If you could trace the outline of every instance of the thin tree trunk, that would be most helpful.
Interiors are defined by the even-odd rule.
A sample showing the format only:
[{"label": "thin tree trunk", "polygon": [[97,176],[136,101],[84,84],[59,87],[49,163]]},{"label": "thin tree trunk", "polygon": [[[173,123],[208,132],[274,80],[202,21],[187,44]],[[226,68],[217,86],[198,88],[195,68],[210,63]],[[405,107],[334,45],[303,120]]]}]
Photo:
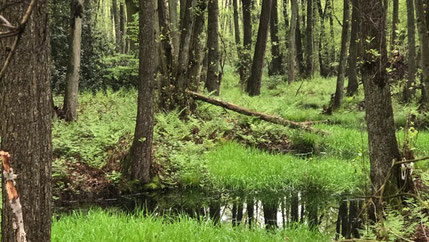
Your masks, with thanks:
[{"label": "thin tree trunk", "polygon": [[140,81],[138,89],[138,105],[136,126],[135,130],[133,143],[130,152],[129,175],[131,179],[135,179],[142,183],[148,183],[151,178],[150,172],[152,163],[152,145],[153,141],[154,113],[154,101],[155,81],[157,62],[157,45],[155,39],[155,7],[156,5],[155,0],[139,0],[139,12],[140,16],[139,21],[139,77]]},{"label": "thin tree trunk", "polygon": [[[194,25],[192,34],[191,38],[188,69],[187,73],[188,79],[187,88],[192,91],[197,91],[199,86],[201,71],[203,64],[203,52],[204,54],[203,47],[203,39],[200,37],[204,29],[205,19],[205,11],[207,7],[207,2],[204,0],[198,0],[196,7],[197,11],[194,11]],[[195,109],[194,105],[191,109]]]},{"label": "thin tree trunk", "polygon": [[[0,79],[0,127],[1,149],[11,154],[11,164],[15,174],[17,173],[16,186],[22,207],[23,222],[27,241],[51,241],[52,196],[51,189],[52,152],[51,133],[51,99],[50,76],[51,72],[49,31],[48,20],[48,0],[39,0],[34,3],[33,10],[23,31],[20,40],[8,67]],[[8,200],[6,189],[7,178],[2,175],[2,205],[1,240],[11,242],[19,241],[16,233],[17,226],[14,213]],[[14,26],[19,24],[31,1],[16,1],[5,10],[0,10],[0,14],[10,21]],[[0,62],[2,66],[15,39],[14,37],[0,39]],[[7,5],[8,1],[0,1],[0,9]]]},{"label": "thin tree trunk", "polygon": [[[398,190],[398,184],[396,178],[393,174],[397,174],[396,168],[391,173],[392,160],[399,160],[400,156],[396,139],[391,97],[390,89],[386,67],[387,61],[386,36],[386,24],[387,6],[383,4],[384,0],[370,1],[360,0],[360,8],[362,13],[362,26],[361,37],[363,44],[363,62],[362,69],[365,99],[366,118],[368,133],[368,137],[370,156],[370,175],[372,186],[372,191],[374,196],[386,196],[396,195]],[[381,218],[382,208],[382,199],[375,199],[375,209],[370,214],[374,220]],[[393,200],[389,201],[384,201],[392,204]],[[377,214],[375,218],[373,214]]]},{"label": "thin tree trunk", "polygon": [[[288,30],[290,26],[289,27],[290,23],[289,19],[288,10],[289,0],[283,0],[283,15],[285,23],[285,27],[287,31]],[[288,36],[287,34],[286,36]]]},{"label": "thin tree trunk", "polygon": [[252,61],[251,56],[252,34],[252,21],[251,14],[252,4],[252,0],[242,0],[243,22],[243,54],[241,60],[239,74],[240,72],[240,84],[244,87],[250,74],[250,70]]},{"label": "thin tree trunk", "polygon": [[239,56],[241,55],[239,49],[240,44],[241,46],[240,35],[239,16],[238,11],[238,6],[237,1],[239,0],[233,0],[233,12],[234,22],[235,42],[237,46]]},{"label": "thin tree trunk", "polygon": [[302,45],[303,40],[302,39],[302,34],[301,30],[300,23],[299,6],[298,9],[297,21],[296,30],[296,35],[295,33],[296,41],[295,39],[296,45],[296,55],[297,55],[296,59],[298,63],[298,68],[300,73],[303,74],[305,70],[304,57],[304,53]]},{"label": "thin tree trunk", "polygon": [[[333,0],[329,0],[325,3],[330,5],[328,6],[327,7],[327,11],[329,19],[330,27],[330,36],[331,40],[336,39],[335,38],[334,27],[333,14],[334,16],[333,4]],[[330,50],[329,61],[330,63],[334,63],[336,61],[336,57],[335,42],[333,41],[331,41]],[[333,72],[332,64],[331,66],[330,76],[334,71]]]},{"label": "thin tree trunk", "polygon": [[313,57],[314,59],[313,52],[314,37],[313,34],[313,1],[315,0],[307,0],[307,19],[306,40],[306,54],[307,52],[306,59],[306,73],[307,77],[312,77],[314,74],[314,62]]},{"label": "thin tree trunk", "polygon": [[415,30],[415,21],[414,8],[414,4],[413,0],[406,0],[407,8],[407,22],[408,54],[408,69],[407,82],[405,88],[404,86],[403,98],[405,102],[409,102],[411,97],[414,93],[413,88],[415,81],[417,69],[416,61]]},{"label": "thin tree trunk", "polygon": [[319,43],[319,47],[318,51],[319,55],[319,60],[320,74],[323,78],[328,76],[328,69],[326,65],[325,59],[327,59],[328,55],[328,50],[327,46],[328,46],[326,42],[327,42],[325,34],[325,27],[326,7],[326,3],[325,6],[325,10],[322,9],[322,7],[321,0],[317,0],[318,12],[319,12],[320,20],[320,28]]},{"label": "thin tree trunk", "polygon": [[251,71],[250,77],[248,78],[247,83],[246,89],[247,93],[251,96],[255,96],[260,94],[262,73],[264,63],[264,59],[267,42],[269,24],[270,20],[270,16],[272,1],[270,0],[263,0],[259,26],[257,40],[255,47],[255,49]]},{"label": "thin tree trunk", "polygon": [[116,52],[119,53],[121,52],[122,40],[122,33],[120,29],[120,15],[118,9],[118,5],[117,0],[112,0],[112,9],[114,21],[114,25],[116,44]]},{"label": "thin tree trunk", "polygon": [[125,8],[123,3],[120,3],[120,23],[121,41],[121,53],[127,53],[127,51],[126,44],[124,40],[125,40],[126,32],[126,26],[125,28],[126,23]]},{"label": "thin tree trunk", "polygon": [[396,44],[397,32],[399,20],[399,0],[393,0],[393,4],[392,21],[392,29],[391,38],[390,45],[391,43],[390,50],[392,51],[396,48]]},{"label": "thin tree trunk", "polygon": [[298,4],[297,0],[291,0],[291,12],[292,10],[291,17],[291,21],[289,37],[289,49],[288,70],[288,82],[290,83],[295,81],[295,73],[296,43],[295,44],[296,36],[296,30],[298,19]]},{"label": "thin tree trunk", "polygon": [[360,19],[359,0],[352,0],[352,19],[351,34],[349,51],[348,66],[348,70],[347,75],[348,77],[347,96],[351,96],[355,95],[358,90],[358,85],[359,87],[358,80],[357,68],[358,48],[358,36],[360,23]]},{"label": "thin tree trunk", "polygon": [[208,19],[207,38],[208,60],[208,64],[207,75],[206,79],[205,86],[209,92],[214,92],[215,95],[219,95],[220,89],[219,62],[220,58],[219,47],[219,23],[218,19],[219,11],[218,0],[209,0],[208,7]]},{"label": "thin tree trunk", "polygon": [[419,32],[421,51],[421,68],[423,72],[423,83],[426,95],[425,98],[424,103],[426,110],[429,106],[429,46],[429,35],[424,13],[424,7],[423,0],[415,0],[415,8],[417,20],[417,25]]},{"label": "thin tree trunk", "polygon": [[346,68],[347,56],[347,51],[349,38],[349,31],[350,11],[350,7],[349,0],[344,0],[343,9],[343,17],[342,36],[341,45],[340,60],[338,68],[337,83],[336,90],[334,98],[334,103],[333,108],[338,109],[342,105],[344,92],[344,80]]},{"label": "thin tree trunk", "polygon": [[71,4],[71,12],[72,16],[71,27],[71,32],[69,50],[69,60],[67,68],[66,79],[66,87],[64,101],[64,112],[66,121],[77,121],[78,92],[79,82],[79,75],[81,59],[82,26],[83,2],[82,0],[73,0]]},{"label": "thin tree trunk", "polygon": [[283,74],[282,61],[283,57],[280,51],[280,43],[278,33],[278,7],[277,0],[272,0],[271,16],[270,23],[271,48],[271,52],[272,58],[271,67],[269,71],[270,76],[271,75],[279,75]]},{"label": "thin tree trunk", "polygon": [[178,30],[179,29],[178,10],[178,0],[168,0],[169,9],[170,27],[172,43],[172,50],[174,58],[174,62],[175,64],[178,60],[179,53],[180,39],[180,34]]}]

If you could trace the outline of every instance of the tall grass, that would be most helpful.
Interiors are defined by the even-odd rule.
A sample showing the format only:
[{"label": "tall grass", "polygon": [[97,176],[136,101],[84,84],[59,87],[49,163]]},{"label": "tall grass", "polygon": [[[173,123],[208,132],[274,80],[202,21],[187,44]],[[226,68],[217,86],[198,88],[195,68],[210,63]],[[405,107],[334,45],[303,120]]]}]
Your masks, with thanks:
[{"label": "tall grass", "polygon": [[180,216],[176,218],[147,216],[143,215],[143,212],[132,215],[127,215],[121,212],[109,212],[98,210],[92,210],[87,214],[77,213],[67,216],[63,216],[59,220],[54,222],[52,228],[52,241],[57,242],[62,242],[66,241],[75,242],[115,242],[122,241],[126,242],[155,241],[166,242],[170,241],[179,242],[186,242],[193,241],[198,242],[211,241],[215,242],[222,241],[259,241],[263,242],[274,241],[294,241],[298,242],[311,241],[330,241],[329,236],[320,234],[319,232],[309,230],[305,225],[298,225],[287,230],[283,231],[268,232],[265,230],[256,228],[251,230],[243,228],[233,228],[228,225],[214,226],[212,222],[208,220],[197,221],[184,216]]}]

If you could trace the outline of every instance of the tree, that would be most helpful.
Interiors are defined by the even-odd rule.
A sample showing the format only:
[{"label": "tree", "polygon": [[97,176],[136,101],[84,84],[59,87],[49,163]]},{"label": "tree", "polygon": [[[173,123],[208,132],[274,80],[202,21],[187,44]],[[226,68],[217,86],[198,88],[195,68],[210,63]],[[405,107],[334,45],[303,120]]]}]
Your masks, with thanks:
[{"label": "tree", "polygon": [[[13,55],[10,60],[8,68],[0,76],[0,103],[1,117],[0,123],[1,149],[11,154],[11,163],[15,172],[18,176],[16,180],[22,207],[23,219],[28,241],[51,241],[51,220],[52,216],[51,203],[51,171],[52,165],[51,121],[50,58],[50,41],[48,25],[48,0],[35,1],[25,0],[9,5],[4,1],[0,3],[0,14],[16,26],[20,25],[23,31],[16,37],[0,38],[0,61],[2,68],[11,50]],[[17,241],[13,220],[14,215],[5,195],[2,198],[2,232],[1,237],[2,241]],[[5,185],[6,179],[2,175],[2,195],[6,193]],[[28,22],[22,24],[22,15],[27,12]],[[28,12],[30,2],[34,3],[32,10]],[[17,47],[14,52],[13,43],[17,43]]]},{"label": "tree", "polygon": [[178,5],[177,7],[178,0],[169,0],[168,2],[170,22],[170,26],[172,42],[173,50],[174,61],[177,61],[179,53],[180,39],[180,35],[178,31]]},{"label": "tree", "polygon": [[239,64],[240,82],[244,87],[249,76],[251,65],[251,55],[252,35],[252,31],[251,12],[252,0],[242,0],[243,23],[243,50],[241,59],[241,63]]},{"label": "tree", "polygon": [[260,22],[258,32],[257,41],[255,47],[254,55],[251,70],[251,74],[247,81],[246,91],[249,95],[254,96],[260,94],[261,82],[263,65],[267,41],[270,16],[272,1],[270,0],[263,0],[262,4],[262,8],[260,18]]},{"label": "tree", "polygon": [[392,29],[390,45],[390,50],[394,50],[396,47],[397,28],[399,21],[399,0],[393,0],[393,4],[392,21]]},{"label": "tree", "polygon": [[271,16],[270,23],[271,48],[272,59],[271,66],[269,69],[269,74],[272,75],[278,75],[283,74],[283,66],[282,68],[283,63],[282,59],[283,59],[282,55],[280,51],[280,43],[278,33],[278,13],[277,0],[272,0]]},{"label": "tree", "polygon": [[[425,20],[424,5],[422,0],[415,0],[415,6],[417,21],[417,25],[419,33],[420,40],[421,54],[421,58],[423,77],[424,92],[425,94],[423,102],[425,106],[429,106],[429,46],[429,40],[428,25]],[[427,108],[429,107],[424,107]]]},{"label": "tree", "polygon": [[205,85],[209,92],[214,92],[215,95],[219,95],[220,88],[219,65],[219,56],[220,58],[219,49],[219,23],[218,19],[219,11],[218,0],[209,0],[208,5],[208,17],[207,38],[208,60],[208,64],[207,75]]},{"label": "tree", "polygon": [[348,78],[347,95],[352,96],[357,92],[359,84],[358,81],[357,69],[358,53],[358,38],[360,23],[360,19],[359,0],[352,0],[352,20],[350,43],[349,50],[348,67],[347,74]]},{"label": "tree", "polygon": [[69,50],[69,59],[67,68],[66,81],[66,87],[64,99],[64,112],[66,121],[77,121],[78,92],[79,84],[79,76],[81,60],[82,27],[83,9],[83,0],[73,0],[71,3],[71,26],[70,24],[71,32]]},{"label": "tree", "polygon": [[[362,58],[363,58],[362,70],[365,100],[366,120],[368,132],[368,137],[370,156],[370,177],[374,196],[388,196],[395,195],[399,188],[398,183],[395,176],[398,166],[394,166],[394,171],[391,170],[393,160],[400,160],[400,155],[396,138],[390,88],[388,81],[388,76],[386,68],[387,64],[386,33],[386,14],[387,10],[386,1],[382,0],[372,1],[360,0],[359,4],[362,15],[362,24],[361,37],[363,48]],[[380,213],[382,206],[382,199],[375,199],[376,213]],[[370,214],[373,216],[375,212]]]},{"label": "tree", "polygon": [[112,9],[114,24],[115,35],[116,47],[116,52],[119,53],[122,51],[122,34],[120,26],[120,15],[118,7],[118,3],[117,0],[112,0]]},{"label": "tree", "polygon": [[154,101],[155,81],[157,62],[156,53],[157,55],[157,49],[155,33],[155,0],[139,0],[139,47],[140,51],[139,56],[139,73],[138,102],[137,119],[133,143],[130,152],[130,161],[128,173],[131,179],[136,179],[143,183],[147,183],[151,180],[150,172],[152,161],[152,145],[153,141],[154,113]]},{"label": "tree", "polygon": [[289,49],[288,70],[288,82],[290,83],[294,81],[295,81],[295,60],[296,44],[295,42],[296,28],[298,20],[298,4],[297,0],[291,0],[291,12],[292,10],[289,38]]},{"label": "tree", "polygon": [[343,9],[343,17],[342,36],[341,43],[340,62],[339,62],[337,78],[336,92],[335,92],[333,108],[335,109],[339,108],[342,104],[343,100],[344,88],[344,78],[346,69],[347,55],[347,50],[348,46],[347,45],[349,38],[349,25],[350,7],[349,0],[344,0]]},{"label": "tree", "polygon": [[306,40],[306,49],[307,53],[306,58],[306,73],[307,77],[312,77],[314,74],[314,66],[313,45],[314,40],[313,25],[313,1],[315,0],[307,0],[307,19]]},{"label": "tree", "polygon": [[407,22],[408,54],[408,71],[407,82],[404,88],[403,97],[404,101],[409,102],[412,94],[413,94],[412,87],[415,82],[416,72],[417,72],[416,57],[415,34],[415,21],[414,8],[414,4],[413,0],[406,0],[407,8]]}]

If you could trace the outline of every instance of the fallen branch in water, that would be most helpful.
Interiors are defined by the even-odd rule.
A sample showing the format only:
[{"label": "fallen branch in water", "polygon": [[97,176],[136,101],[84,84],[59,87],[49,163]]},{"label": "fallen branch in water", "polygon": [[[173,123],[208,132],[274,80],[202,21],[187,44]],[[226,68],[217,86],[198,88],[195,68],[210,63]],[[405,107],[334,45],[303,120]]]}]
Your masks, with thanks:
[{"label": "fallen branch in water", "polygon": [[2,160],[3,166],[3,176],[6,182],[6,189],[8,197],[8,200],[15,218],[13,218],[13,229],[16,230],[16,234],[17,242],[25,242],[27,241],[26,237],[26,233],[24,228],[24,224],[22,211],[22,207],[18,193],[15,186],[16,184],[15,180],[17,177],[10,165],[10,155],[6,152],[0,151],[0,160]]},{"label": "fallen branch in water", "polygon": [[210,103],[214,105],[223,107],[230,110],[237,112],[244,115],[257,117],[265,121],[285,126],[288,126],[292,128],[296,128],[303,129],[308,131],[326,135],[330,133],[329,132],[321,130],[311,127],[311,125],[319,122],[297,122],[284,119],[280,117],[270,115],[262,113],[247,109],[225,101],[218,99],[213,98],[191,91],[187,90],[186,92],[190,95],[195,99]]}]

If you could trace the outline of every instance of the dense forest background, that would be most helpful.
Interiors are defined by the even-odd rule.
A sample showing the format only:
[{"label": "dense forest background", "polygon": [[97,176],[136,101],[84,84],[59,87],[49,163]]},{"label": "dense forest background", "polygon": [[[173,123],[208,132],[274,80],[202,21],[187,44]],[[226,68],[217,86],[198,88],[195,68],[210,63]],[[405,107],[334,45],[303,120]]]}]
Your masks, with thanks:
[{"label": "dense forest background", "polygon": [[422,0],[119,0],[22,1],[0,2],[0,116],[1,158],[4,169],[2,183],[2,241],[285,241],[353,241],[366,240],[401,241],[429,241],[428,209],[429,189],[429,116],[429,2]]}]

